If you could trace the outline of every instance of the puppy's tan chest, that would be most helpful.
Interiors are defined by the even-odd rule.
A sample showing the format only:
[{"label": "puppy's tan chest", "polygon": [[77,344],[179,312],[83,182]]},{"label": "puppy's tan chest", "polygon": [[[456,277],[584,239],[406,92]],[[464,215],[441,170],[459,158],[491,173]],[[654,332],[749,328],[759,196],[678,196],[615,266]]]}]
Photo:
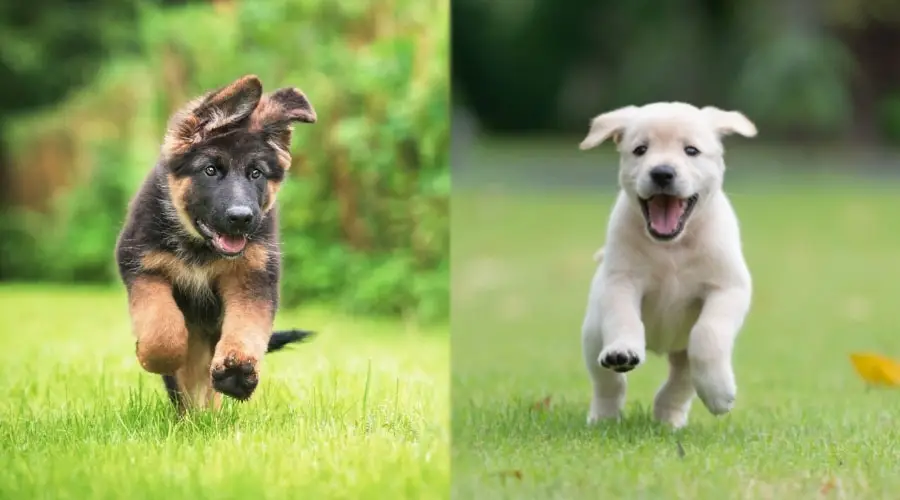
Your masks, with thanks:
[{"label": "puppy's tan chest", "polygon": [[641,310],[642,321],[645,328],[645,336],[648,350],[662,354],[686,349],[690,331],[699,316],[702,305],[702,284],[687,273],[681,274],[674,272],[659,276],[647,283],[642,299]]},{"label": "puppy's tan chest", "polygon": [[170,278],[175,285],[182,289],[190,292],[196,296],[204,296],[211,295],[214,287],[214,283],[218,276],[214,269],[210,266],[184,266],[183,268],[174,273]]},{"label": "puppy's tan chest", "polygon": [[160,252],[151,252],[146,255],[142,261],[142,267],[147,270],[153,270],[162,273],[172,284],[190,294],[197,297],[211,296],[217,280],[223,273],[228,271],[227,264],[214,263],[206,265],[194,265],[186,263],[172,254]]}]

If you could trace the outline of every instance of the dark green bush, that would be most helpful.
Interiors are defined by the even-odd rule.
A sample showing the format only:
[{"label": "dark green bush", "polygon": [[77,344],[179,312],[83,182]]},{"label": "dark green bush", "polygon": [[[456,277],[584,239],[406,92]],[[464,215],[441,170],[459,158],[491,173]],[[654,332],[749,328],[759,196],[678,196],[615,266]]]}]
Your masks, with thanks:
[{"label": "dark green bush", "polygon": [[[13,223],[0,230],[10,238],[2,249],[5,268],[14,265],[13,279],[111,280],[114,276],[112,249],[128,200],[144,173],[152,166],[169,112],[186,99],[250,72],[259,75],[267,89],[298,86],[310,97],[319,117],[319,123],[295,127],[292,175],[279,196],[284,258],[283,299],[287,306],[310,300],[335,302],[355,313],[400,315],[426,321],[447,318],[449,297],[448,202],[450,190],[449,167],[447,8],[443,0],[344,1],[312,0],[268,0],[239,3],[233,10],[216,10],[207,6],[144,10],[140,20],[143,57],[137,61],[110,61],[95,83],[63,110],[81,109],[100,123],[116,123],[113,132],[99,127],[75,134],[89,153],[89,173],[63,195],[45,226],[54,230],[40,234]],[[129,111],[111,105],[128,92]],[[37,134],[32,128],[18,134]]]},{"label": "dark green bush", "polygon": [[[524,7],[518,2],[492,2],[481,0],[452,0],[452,36],[454,93],[464,99],[483,132],[498,134],[581,134],[587,122],[599,112],[626,105],[673,100],[741,109],[757,124],[763,140],[838,140],[849,135],[863,137],[874,131],[887,138],[897,135],[891,95],[900,85],[900,79],[894,70],[896,57],[890,48],[900,36],[900,2],[873,2],[862,0],[832,0],[821,2],[734,1],[568,0],[532,0]],[[873,104],[888,106],[879,116],[870,116]]]},{"label": "dark green bush", "polygon": [[883,99],[879,104],[879,118],[881,128],[886,139],[894,145],[900,145],[900,92],[895,91]]}]

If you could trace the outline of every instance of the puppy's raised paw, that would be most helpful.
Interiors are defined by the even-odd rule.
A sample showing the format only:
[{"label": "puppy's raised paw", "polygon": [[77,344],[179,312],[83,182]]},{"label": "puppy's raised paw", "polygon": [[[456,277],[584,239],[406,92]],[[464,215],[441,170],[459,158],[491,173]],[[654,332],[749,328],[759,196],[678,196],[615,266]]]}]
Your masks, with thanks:
[{"label": "puppy's raised paw", "polygon": [[728,413],[733,409],[735,403],[736,397],[735,393],[710,394],[698,391],[698,395],[705,406],[712,415],[719,416]]},{"label": "puppy's raised paw", "polygon": [[226,395],[239,400],[248,400],[257,387],[259,380],[257,362],[254,358],[233,352],[227,354],[221,359],[213,360],[210,373],[215,390]]},{"label": "puppy's raised paw", "polygon": [[734,375],[730,367],[724,363],[708,366],[697,363],[692,369],[692,377],[694,386],[700,399],[709,412],[714,415],[722,415],[731,411],[735,404],[737,389]]},{"label": "puppy's raised paw", "polygon": [[598,361],[603,367],[619,373],[624,373],[632,370],[643,363],[645,355],[643,348],[633,347],[623,344],[615,343],[603,349],[598,357]]}]

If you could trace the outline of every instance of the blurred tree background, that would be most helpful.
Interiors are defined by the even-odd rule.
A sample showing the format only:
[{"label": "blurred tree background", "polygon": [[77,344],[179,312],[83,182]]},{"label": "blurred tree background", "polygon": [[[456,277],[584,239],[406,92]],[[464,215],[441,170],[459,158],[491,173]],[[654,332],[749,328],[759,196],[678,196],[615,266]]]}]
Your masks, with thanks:
[{"label": "blurred tree background", "polygon": [[452,69],[456,101],[464,104],[487,131],[502,134],[562,132],[583,133],[591,116],[620,106],[660,100],[677,100],[742,109],[759,125],[762,137],[778,137],[788,141],[829,141],[844,139],[866,143],[900,144],[900,57],[895,49],[900,45],[900,2],[888,0],[677,0],[662,2],[651,0],[530,0],[526,2],[489,2],[481,0],[452,0]]},{"label": "blurred tree background", "polygon": [[116,279],[113,246],[130,198],[155,161],[169,114],[189,99],[250,72],[260,76],[267,90],[289,85],[300,87],[311,98],[320,119],[316,125],[298,127],[294,137],[292,178],[279,194],[285,262],[282,291],[286,306],[308,300],[332,302],[353,313],[394,315],[425,321],[446,319],[448,312],[449,83],[447,78],[449,5],[444,0],[217,0],[213,1],[35,0],[3,3],[0,7],[0,276],[0,280],[113,283]]}]

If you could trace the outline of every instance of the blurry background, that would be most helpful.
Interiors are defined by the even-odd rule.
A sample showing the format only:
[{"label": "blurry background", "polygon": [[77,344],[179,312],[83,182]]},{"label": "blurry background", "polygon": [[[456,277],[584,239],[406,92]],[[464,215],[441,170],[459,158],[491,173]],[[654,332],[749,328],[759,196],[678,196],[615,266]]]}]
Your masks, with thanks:
[{"label": "blurry background", "polygon": [[[900,358],[897,305],[900,294],[900,235],[896,215],[900,202],[900,2],[844,0],[679,0],[675,1],[531,0],[524,2],[452,1],[453,148],[452,261],[454,484],[460,499],[490,491],[525,498],[596,498],[596,491],[628,498],[643,497],[720,498],[722,492],[748,491],[748,497],[791,497],[819,480],[827,446],[808,444],[802,459],[789,446],[757,452],[752,441],[720,439],[755,428],[770,442],[794,442],[789,422],[807,422],[810,444],[821,434],[839,445],[850,468],[842,475],[849,492],[883,491],[888,477],[847,456],[877,453],[862,442],[887,431],[867,418],[897,404],[864,399],[847,354],[865,349]],[[726,188],[741,220],[746,255],[754,278],[754,305],[737,345],[738,410],[715,431],[703,430],[712,421],[699,403],[691,414],[702,430],[683,439],[717,459],[712,470],[700,460],[667,472],[659,463],[676,444],[649,442],[643,423],[599,435],[583,427],[591,390],[580,353],[580,328],[594,265],[591,254],[604,243],[606,223],[616,189],[617,157],[611,142],[585,153],[577,149],[593,116],[621,106],[673,99],[743,111],[759,128],[757,138],[726,137]],[[665,362],[653,356],[630,377],[629,414],[640,421],[666,371]],[[522,481],[498,479],[503,471],[514,471]],[[840,420],[847,435],[827,427]],[[806,416],[822,414],[822,428]],[[772,488],[767,493],[749,486],[762,483]]]},{"label": "blurry background", "polygon": [[663,3],[650,1],[620,2],[588,0],[536,0],[521,5],[462,0],[453,2],[453,71],[456,102],[470,109],[488,131],[511,133],[581,131],[591,113],[631,103],[674,99],[746,109],[768,137],[783,141],[833,139],[900,142],[900,64],[893,49],[900,43],[900,4],[889,2],[791,0],[785,1],[681,0]]},{"label": "blurry background", "polygon": [[250,72],[260,76],[267,91],[290,85],[305,90],[317,111],[320,122],[295,131],[293,177],[280,194],[284,264],[283,299],[288,307],[306,301],[327,302],[343,310],[432,321],[446,319],[448,299],[448,247],[449,145],[446,14],[429,2],[348,0],[339,2],[287,0],[233,1],[38,0],[2,3],[0,13],[0,282],[115,283],[113,246],[130,198],[154,163],[169,114],[191,98]]}]

